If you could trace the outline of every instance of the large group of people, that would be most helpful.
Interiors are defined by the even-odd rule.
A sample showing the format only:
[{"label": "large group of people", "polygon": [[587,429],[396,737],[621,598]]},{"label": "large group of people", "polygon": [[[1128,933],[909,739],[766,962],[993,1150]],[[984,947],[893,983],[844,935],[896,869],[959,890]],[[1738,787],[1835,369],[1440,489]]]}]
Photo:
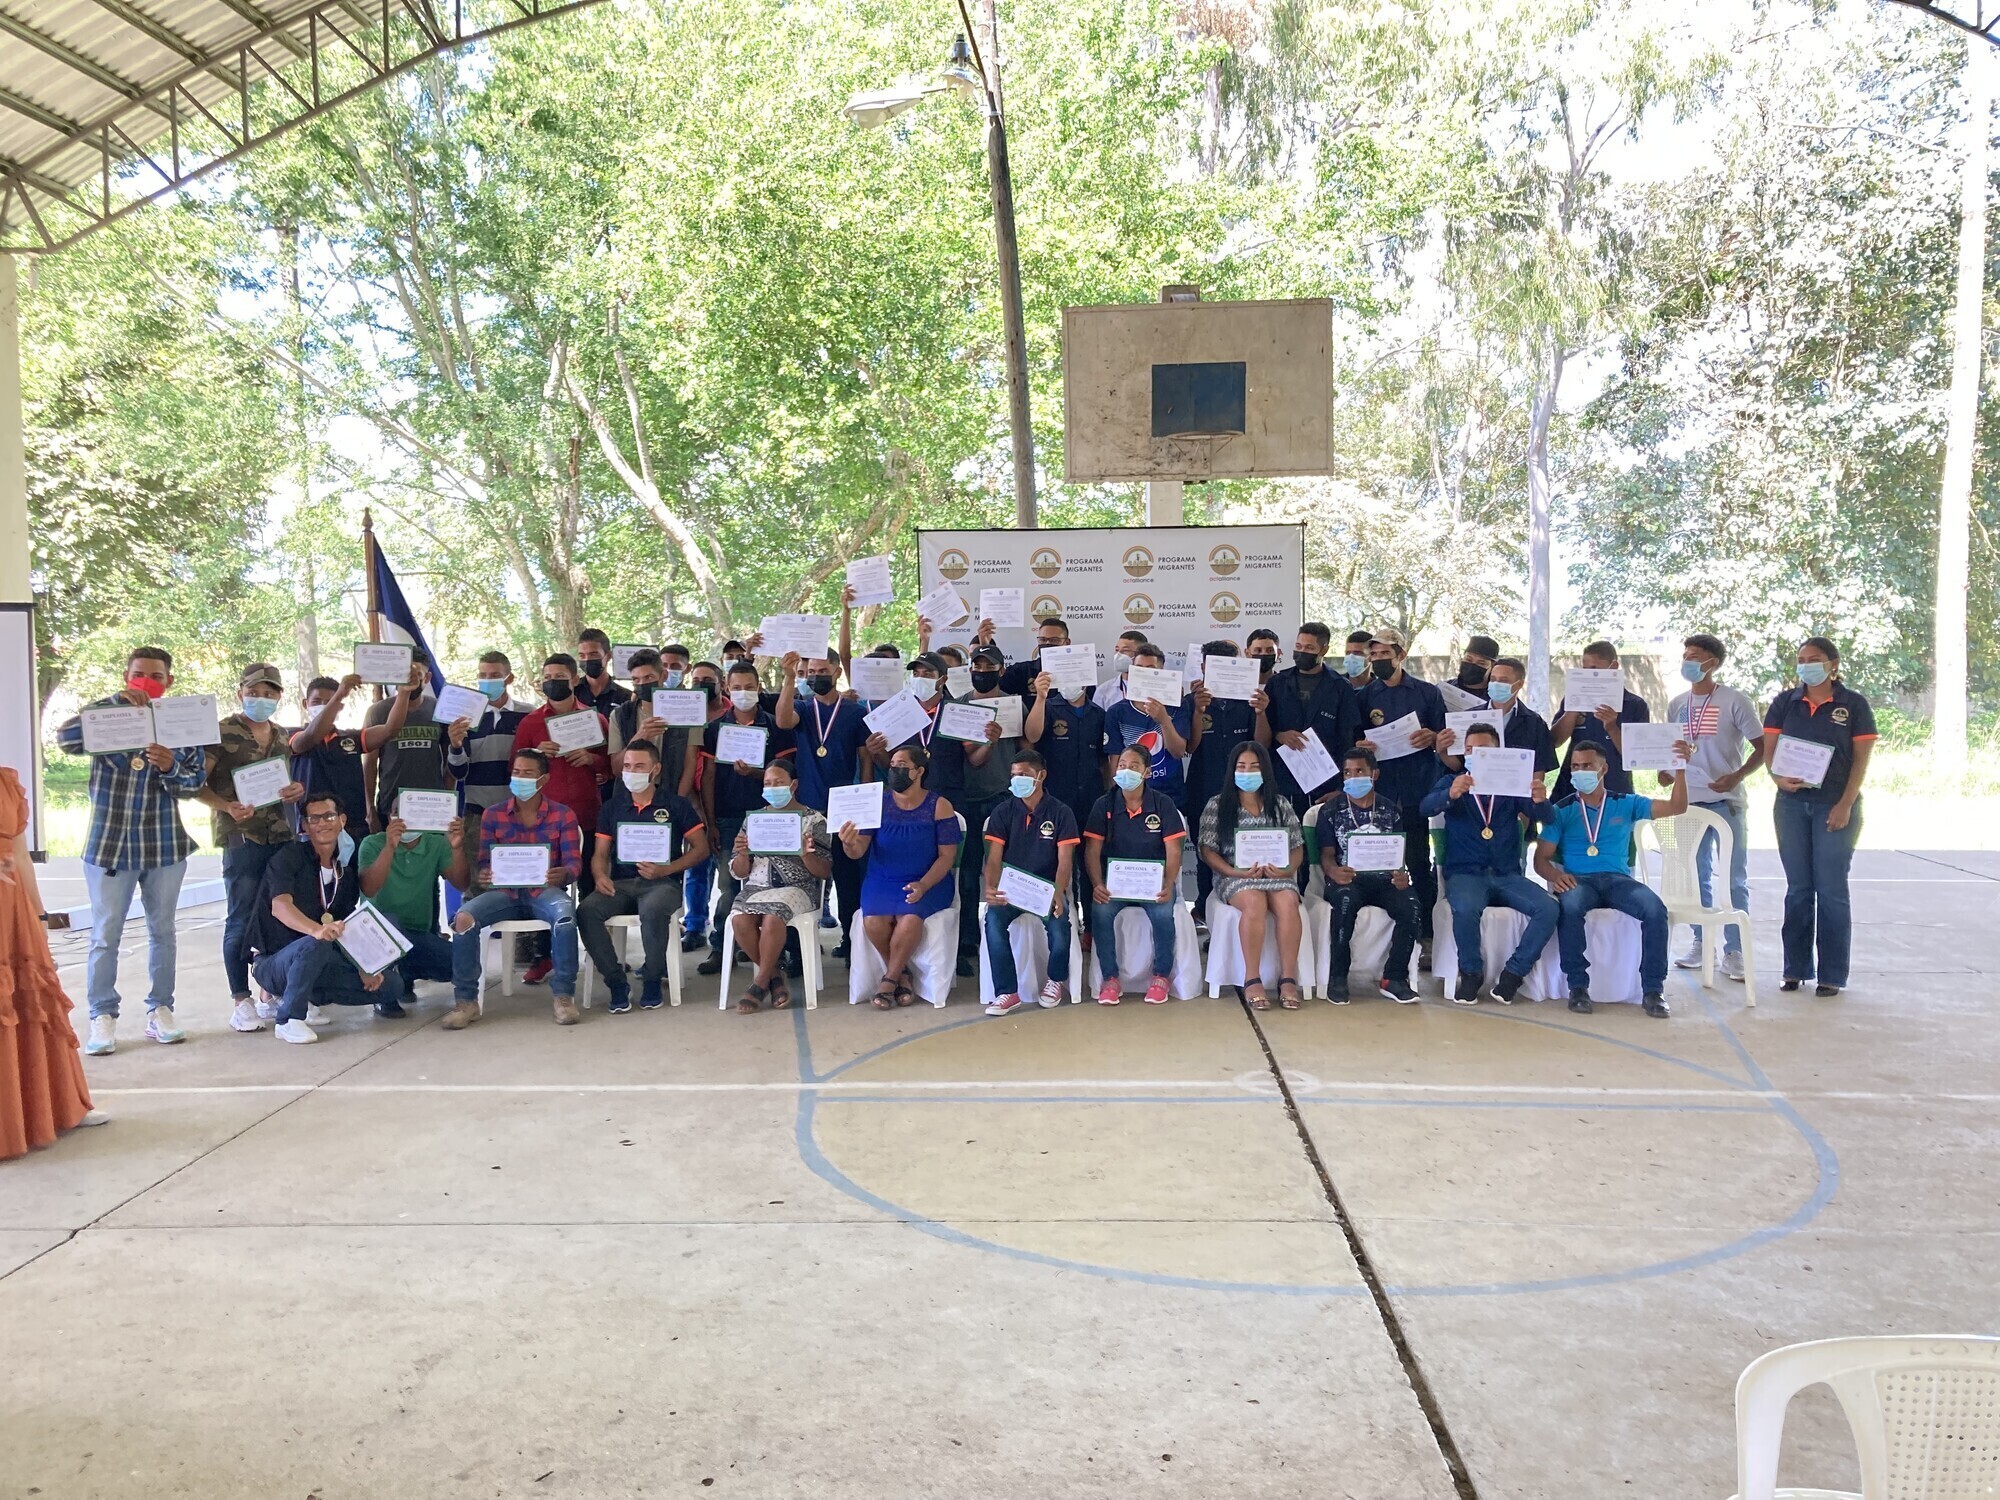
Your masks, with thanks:
[{"label": "large group of people", "polygon": [[[537,702],[517,697],[515,662],[485,651],[464,714],[444,723],[426,664],[351,720],[360,677],[304,682],[296,728],[283,727],[284,680],[268,662],[245,665],[217,745],[91,755],[85,864],[94,923],[87,970],[88,1054],[117,1046],[119,939],[135,893],[150,937],[145,1036],[175,1043],[176,900],[191,849],[181,805],[206,806],[226,890],[221,949],[235,1029],[310,1043],[334,1005],[395,1018],[420,982],[451,985],[447,1030],[477,1022],[486,933],[498,922],[536,923],[525,979],[548,985],[554,1022],[577,1023],[580,970],[600,975],[612,1015],[659,1007],[676,944],[718,974],[726,937],[741,955],[739,1012],[792,1006],[801,928],[838,926],[837,959],[867,944],[876,1008],[910,1005],[929,918],[956,905],[960,978],[987,962],[991,1014],[1064,1003],[1098,954],[1098,1002],[1120,1002],[1117,917],[1139,910],[1150,951],[1130,955],[1152,1004],[1170,997],[1184,876],[1193,876],[1197,932],[1225,906],[1242,949],[1242,997],[1252,1008],[1298,1008],[1307,892],[1330,907],[1327,999],[1347,1002],[1350,942],[1364,909],[1384,912],[1393,931],[1377,993],[1408,1004],[1433,954],[1433,920],[1450,923],[1459,972],[1439,976],[1447,999],[1512,1003],[1553,940],[1573,1011],[1593,1008],[1585,916],[1605,907],[1637,919],[1644,1011],[1667,1016],[1668,911],[1635,872],[1635,824],[1704,808],[1734,832],[1728,870],[1716,871],[1712,833],[1697,856],[1704,906],[1726,880],[1729,906],[1747,912],[1745,785],[1788,736],[1830,752],[1820,777],[1777,776],[1776,838],[1786,877],[1782,988],[1835,996],[1849,977],[1848,871],[1874,727],[1867,701],[1841,681],[1836,646],[1815,636],[1797,649],[1796,680],[1763,711],[1723,680],[1728,650],[1712,633],[1685,638],[1681,690],[1665,708],[1685,770],[1660,771],[1649,796],[1625,765],[1625,729],[1652,717],[1644,697],[1545,718],[1521,700],[1528,671],[1489,637],[1472,637],[1449,688],[1485,714],[1460,735],[1447,726],[1447,691],[1408,670],[1406,642],[1392,630],[1334,631],[1309,621],[1287,646],[1269,629],[1189,645],[1178,702],[1141,695],[1130,673],[1169,661],[1162,644],[1127,630],[1095,686],[1059,685],[1039,657],[1072,641],[1062,618],[1039,619],[1032,654],[1010,662],[983,621],[967,644],[876,645],[866,656],[897,659],[923,720],[896,744],[871,728],[851,682],[853,614],[820,655],[766,655],[756,634],[706,654],[677,643],[634,651],[615,674],[610,637],[595,628],[536,665]],[[171,651],[147,644],[130,652],[123,689],[94,706],[143,705],[173,690]],[[1470,768],[1484,748],[1531,753],[1528,795],[1483,795]],[[1025,994],[1008,933],[1026,915],[1046,930],[1045,983]],[[1482,917],[1494,905],[1526,919],[1489,987],[1482,955]],[[1242,655],[1258,662],[1248,697],[1211,694],[1203,663]],[[282,788],[260,806],[239,801],[238,772],[277,759],[288,768]],[[344,938],[363,920],[393,934],[393,962],[357,960]],[[976,735],[940,732],[951,704],[1000,708]],[[1335,770],[1308,786],[1295,768],[1316,744]],[[633,972],[612,923],[635,918],[642,958]],[[1741,940],[1731,928],[1721,972],[1742,978]],[[1579,665],[1617,668],[1618,651],[1598,641]],[[63,750],[85,754],[79,718],[58,731]],[[836,792],[875,786],[858,827],[853,794]],[[1674,964],[1702,963],[1700,930]],[[662,707],[675,691],[700,701],[695,712]],[[454,799],[440,827],[435,794]]]}]

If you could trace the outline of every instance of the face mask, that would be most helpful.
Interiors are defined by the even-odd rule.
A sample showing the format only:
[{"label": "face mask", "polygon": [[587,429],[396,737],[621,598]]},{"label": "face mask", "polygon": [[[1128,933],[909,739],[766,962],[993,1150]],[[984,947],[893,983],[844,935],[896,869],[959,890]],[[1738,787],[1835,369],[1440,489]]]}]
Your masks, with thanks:
[{"label": "face mask", "polygon": [[1372,794],[1375,784],[1373,778],[1363,777],[1348,777],[1343,780],[1343,790],[1350,799],[1358,800],[1366,798]]},{"label": "face mask", "polygon": [[1706,673],[1702,663],[1690,660],[1683,660],[1680,665],[1680,673],[1684,680],[1691,684],[1698,683]]},{"label": "face mask", "polygon": [[149,699],[156,700],[166,693],[166,685],[155,679],[133,675],[126,679],[127,688],[141,693]]},{"label": "face mask", "polygon": [[1489,701],[1502,707],[1512,700],[1515,691],[1512,682],[1492,681],[1488,686]]},{"label": "face mask", "polygon": [[1128,792],[1138,789],[1144,781],[1143,774],[1130,768],[1120,768],[1114,774],[1114,780],[1117,786],[1124,791]]},{"label": "face mask", "polygon": [[813,695],[824,696],[833,692],[835,680],[830,674],[817,674],[807,678],[807,686]]},{"label": "face mask", "polygon": [[414,844],[422,835],[421,831],[405,831],[400,838],[400,842],[405,845]]},{"label": "face mask", "polygon": [[509,781],[509,791],[516,800],[525,800],[534,796],[540,787],[540,778],[511,777]]},{"label": "face mask", "polygon": [[1469,661],[1462,661],[1458,679],[1458,685],[1469,688],[1482,682],[1487,678],[1488,668]]},{"label": "face mask", "polygon": [[542,685],[543,696],[551,703],[561,703],[571,699],[573,690],[571,684],[565,679],[548,679]]},{"label": "face mask", "polygon": [[759,696],[757,690],[731,690],[730,699],[733,707],[741,711],[752,711],[758,706]]},{"label": "face mask", "polygon": [[912,675],[908,680],[909,689],[920,702],[928,702],[935,696],[938,685],[937,679]]},{"label": "face mask", "polygon": [[1365,657],[1357,653],[1349,652],[1343,658],[1343,674],[1351,678],[1361,675],[1367,665]]},{"label": "face mask", "polygon": [[1233,775],[1234,784],[1240,791],[1251,792],[1259,791],[1263,783],[1262,773],[1258,771],[1237,771]]},{"label": "face mask", "polygon": [[790,804],[792,797],[792,789],[787,786],[767,786],[762,791],[762,797],[766,805],[775,808],[782,808]]},{"label": "face mask", "polygon": [[1597,791],[1600,781],[1600,775],[1597,771],[1579,769],[1572,772],[1571,779],[1574,790],[1586,796]]},{"label": "face mask", "polygon": [[627,790],[636,795],[646,790],[651,783],[652,777],[650,773],[644,772],[628,772],[623,773],[621,778]]},{"label": "face mask", "polygon": [[602,676],[605,664],[603,658],[594,657],[583,657],[579,659],[580,667],[586,677],[594,679]]},{"label": "face mask", "polygon": [[888,771],[887,783],[893,792],[906,792],[913,784],[913,774],[909,769],[901,767],[893,767]]},{"label": "face mask", "polygon": [[1311,652],[1295,652],[1294,661],[1301,672],[1310,674],[1318,668],[1322,659],[1319,654]]},{"label": "face mask", "polygon": [[268,721],[273,717],[280,705],[280,700],[261,697],[248,697],[241,701],[242,711],[245,717],[254,722],[261,723]]},{"label": "face mask", "polygon": [[1037,783],[1033,776],[1016,775],[1009,778],[1009,789],[1014,797],[1025,800],[1034,794]]},{"label": "face mask", "polygon": [[1807,686],[1818,686],[1827,681],[1829,674],[1829,667],[1825,662],[1812,661],[1797,663],[1797,673],[1800,681]]},{"label": "face mask", "polygon": [[970,674],[970,680],[975,691],[983,694],[995,690],[999,685],[1001,673],[989,671],[975,671]]},{"label": "face mask", "polygon": [[663,686],[668,689],[677,689],[681,686],[684,676],[682,669],[676,668],[665,668],[663,672]]},{"label": "face mask", "polygon": [[1390,659],[1370,661],[1369,669],[1375,680],[1386,681],[1392,677],[1398,669],[1396,663]]},{"label": "face mask", "polygon": [[693,685],[700,692],[707,698],[711,700],[716,696],[718,689],[714,681],[702,680]]},{"label": "face mask", "polygon": [[505,697],[507,684],[503,679],[478,679],[477,688],[489,702],[496,703]]},{"label": "face mask", "polygon": [[1260,676],[1268,676],[1273,672],[1275,665],[1275,657],[1259,654],[1258,659]]},{"label": "face mask", "polygon": [[356,845],[351,835],[343,829],[337,836],[336,851],[338,863],[344,865],[350,862],[354,856]]},{"label": "face mask", "polygon": [[1128,654],[1120,652],[1113,655],[1112,661],[1113,675],[1122,676],[1132,665],[1132,659]]}]

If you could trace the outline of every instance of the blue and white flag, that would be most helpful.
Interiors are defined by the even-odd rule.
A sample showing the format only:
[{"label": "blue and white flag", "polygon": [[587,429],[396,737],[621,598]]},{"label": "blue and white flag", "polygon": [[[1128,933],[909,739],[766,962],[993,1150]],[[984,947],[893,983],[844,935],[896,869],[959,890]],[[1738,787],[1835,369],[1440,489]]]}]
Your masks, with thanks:
[{"label": "blue and white flag", "polygon": [[374,590],[378,605],[378,628],[382,642],[413,645],[416,656],[428,666],[433,694],[440,691],[445,684],[445,679],[379,543],[373,547]]}]

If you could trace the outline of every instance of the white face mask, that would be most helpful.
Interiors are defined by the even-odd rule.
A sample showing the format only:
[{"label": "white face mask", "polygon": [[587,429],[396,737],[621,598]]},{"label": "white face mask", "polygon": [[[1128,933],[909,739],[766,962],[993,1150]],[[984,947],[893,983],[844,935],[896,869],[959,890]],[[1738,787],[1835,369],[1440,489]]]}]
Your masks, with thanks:
[{"label": "white face mask", "polygon": [[754,690],[739,690],[730,692],[730,700],[735,708],[742,711],[747,711],[757,708],[759,700],[759,694]]},{"label": "white face mask", "polygon": [[929,702],[935,694],[938,686],[937,679],[912,675],[908,678],[908,686],[919,701]]},{"label": "white face mask", "polygon": [[1132,658],[1124,653],[1115,653],[1112,658],[1113,675],[1121,677],[1132,667]]},{"label": "white face mask", "polygon": [[628,771],[621,774],[623,783],[630,792],[636,795],[646,790],[652,779],[650,773]]}]

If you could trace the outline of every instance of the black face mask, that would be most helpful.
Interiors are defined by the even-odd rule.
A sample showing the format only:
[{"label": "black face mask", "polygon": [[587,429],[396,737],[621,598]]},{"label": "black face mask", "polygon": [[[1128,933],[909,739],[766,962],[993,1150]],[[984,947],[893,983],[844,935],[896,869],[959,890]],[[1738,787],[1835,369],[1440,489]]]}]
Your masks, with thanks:
[{"label": "black face mask", "polygon": [[887,774],[887,782],[891,790],[898,793],[908,791],[914,782],[913,774],[909,769],[901,767],[892,767]]},{"label": "black face mask", "polygon": [[834,678],[827,674],[817,674],[807,678],[807,686],[814,695],[823,696],[832,692],[834,687]]},{"label": "black face mask", "polygon": [[1275,670],[1275,657],[1259,654],[1257,658],[1259,662],[1259,671],[1261,676],[1269,676]]},{"label": "black face mask", "polygon": [[1457,681],[1458,686],[1470,689],[1485,683],[1488,675],[1488,668],[1469,661],[1462,661]]},{"label": "black face mask", "polygon": [[1310,674],[1319,668],[1322,658],[1317,652],[1295,652],[1294,661],[1301,672]]},{"label": "black face mask", "polygon": [[548,679],[542,685],[543,696],[550,702],[559,703],[569,700],[572,696],[572,686],[568,681],[560,679]]},{"label": "black face mask", "polygon": [[975,671],[970,674],[970,680],[975,691],[982,693],[989,692],[997,688],[1002,674],[992,671]]},{"label": "black face mask", "polygon": [[586,677],[594,679],[600,678],[603,674],[605,663],[604,658],[594,657],[580,657],[579,661],[580,667]]},{"label": "black face mask", "polygon": [[712,699],[716,696],[717,686],[713,681],[703,680],[694,684],[694,688],[702,693],[705,698]]},{"label": "black face mask", "polygon": [[1369,669],[1374,678],[1382,681],[1386,681],[1394,676],[1398,669],[1397,663],[1391,659],[1378,659],[1370,662]]}]

